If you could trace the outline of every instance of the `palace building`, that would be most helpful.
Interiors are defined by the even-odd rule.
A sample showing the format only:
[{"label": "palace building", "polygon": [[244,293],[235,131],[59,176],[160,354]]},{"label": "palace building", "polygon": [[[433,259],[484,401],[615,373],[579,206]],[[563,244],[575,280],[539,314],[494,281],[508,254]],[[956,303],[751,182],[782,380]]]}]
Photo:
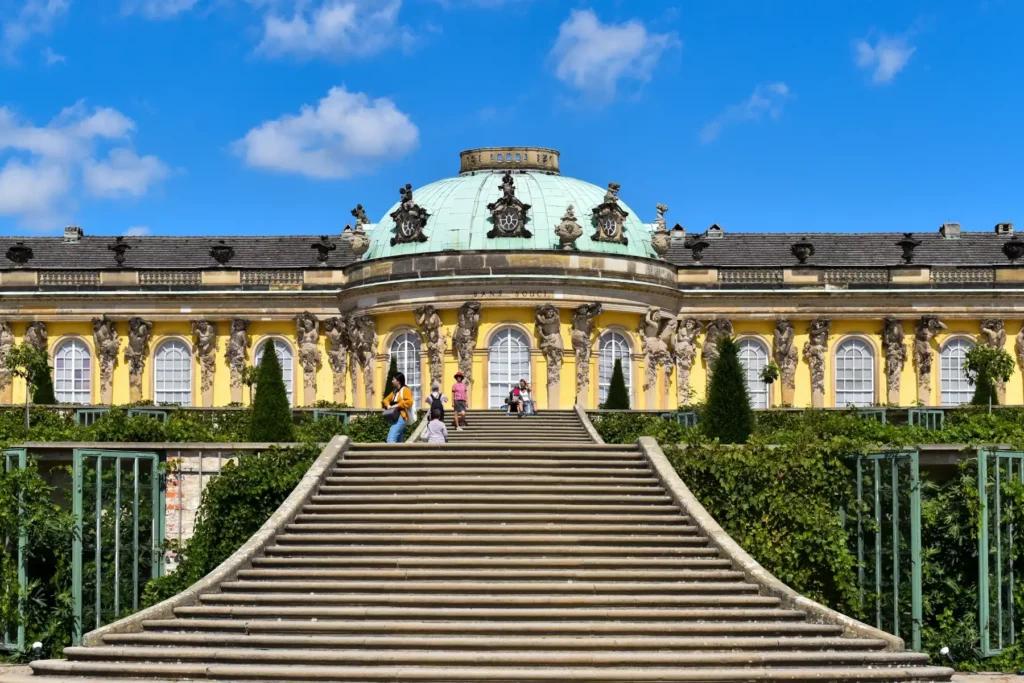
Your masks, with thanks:
[{"label": "palace building", "polygon": [[[72,226],[60,237],[0,237],[0,356],[22,341],[49,351],[58,401],[75,404],[118,404],[140,401],[191,406],[222,406],[251,400],[241,374],[274,343],[296,408],[321,400],[377,408],[391,356],[421,396],[433,380],[448,388],[457,369],[471,379],[471,408],[501,407],[511,384],[525,377],[533,382],[539,408],[597,407],[605,396],[615,360],[621,359],[634,408],[667,410],[703,398],[718,337],[732,334],[738,341],[755,407],[791,406],[954,405],[968,401],[973,392],[961,368],[964,355],[975,343],[1002,346],[1018,360],[1017,372],[1001,389],[1005,403],[1024,403],[1024,242],[1007,222],[985,231],[964,231],[954,222],[929,231],[844,233],[742,233],[715,225],[696,231],[670,224],[665,204],[637,211],[620,197],[617,183],[600,186],[562,175],[558,151],[533,147],[481,148],[461,153],[459,174],[421,187],[402,186],[399,201],[374,223],[358,205],[351,225],[336,235],[208,237],[99,237]],[[21,379],[0,376],[0,403],[21,403],[27,391]],[[773,359],[780,368],[781,381],[765,386],[759,371]]]}]

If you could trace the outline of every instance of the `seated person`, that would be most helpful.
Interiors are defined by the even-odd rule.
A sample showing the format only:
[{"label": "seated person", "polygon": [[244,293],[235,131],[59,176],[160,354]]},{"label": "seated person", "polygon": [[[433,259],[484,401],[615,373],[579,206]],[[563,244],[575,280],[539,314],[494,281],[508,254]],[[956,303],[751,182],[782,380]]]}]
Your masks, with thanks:
[{"label": "seated person", "polygon": [[509,395],[506,399],[506,416],[515,413],[521,416],[523,407],[519,392],[519,386],[513,385],[510,391]]},{"label": "seated person", "polygon": [[535,402],[532,398],[532,385],[525,379],[521,379],[518,388],[520,402],[522,410],[519,415],[536,415]]}]

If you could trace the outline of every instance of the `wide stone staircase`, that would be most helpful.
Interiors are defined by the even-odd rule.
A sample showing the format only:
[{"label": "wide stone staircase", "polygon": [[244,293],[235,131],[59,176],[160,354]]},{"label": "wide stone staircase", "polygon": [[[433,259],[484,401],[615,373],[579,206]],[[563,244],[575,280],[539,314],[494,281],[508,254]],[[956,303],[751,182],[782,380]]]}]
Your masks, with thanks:
[{"label": "wide stone staircase", "polygon": [[594,443],[575,412],[571,411],[542,411],[535,415],[520,418],[515,415],[506,416],[503,410],[472,410],[467,413],[467,427],[462,431],[456,431],[452,426],[452,410],[447,410],[445,416],[449,429],[450,444],[477,443],[492,443],[510,445],[537,444]]},{"label": "wide stone staircase", "polygon": [[34,675],[97,681],[112,679],[274,681],[491,681],[947,681],[952,671],[929,665],[926,655],[902,652],[897,639],[829,611],[758,576],[756,565],[732,546],[712,541],[718,527],[673,479],[656,444],[618,446],[588,443],[559,412],[524,420],[473,414],[465,438],[440,448],[423,444],[352,445],[342,440],[313,467],[307,492],[301,486],[248,549],[244,548],[206,586],[87,636],[88,646],[67,648],[66,659],[33,663]]}]

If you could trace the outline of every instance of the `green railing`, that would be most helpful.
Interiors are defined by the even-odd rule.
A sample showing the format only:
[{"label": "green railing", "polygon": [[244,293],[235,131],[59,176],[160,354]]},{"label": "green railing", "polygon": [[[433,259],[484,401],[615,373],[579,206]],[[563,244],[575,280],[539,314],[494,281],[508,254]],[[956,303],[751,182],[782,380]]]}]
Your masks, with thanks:
[{"label": "green railing", "polygon": [[[24,599],[27,588],[26,554],[27,546],[27,533],[21,528],[17,541],[17,561],[18,571],[17,586],[6,586],[2,589],[9,595],[9,591],[16,590],[19,607],[19,624],[16,635],[12,638],[10,633],[0,633],[0,650],[24,652],[26,635],[24,613]],[[23,470],[27,464],[27,451],[23,448],[3,450],[3,465],[5,474],[16,470]],[[10,549],[12,539],[4,538],[4,546]]]},{"label": "green railing", "polygon": [[676,422],[685,427],[692,428],[697,425],[698,419],[697,413],[692,411],[679,411],[672,413],[664,413],[661,415],[662,419]]},{"label": "green railing", "polygon": [[1024,452],[980,449],[977,456],[978,475],[977,479],[980,509],[978,558],[979,562],[979,578],[978,601],[982,656],[993,656],[999,654],[1005,646],[1015,644],[1014,613],[1015,581],[1013,552],[1016,532],[1011,522],[1004,522],[1003,485],[1024,483]]},{"label": "green railing", "polygon": [[928,429],[937,430],[942,430],[944,426],[944,418],[945,412],[941,410],[937,410],[914,408],[908,410],[908,424],[912,426],[920,426]]},{"label": "green railing", "polygon": [[333,410],[319,409],[313,410],[313,421],[315,422],[320,420],[320,419],[333,417],[339,420],[343,424],[349,424],[349,414],[346,412]]},{"label": "green railing", "polygon": [[162,423],[166,423],[169,415],[167,410],[153,408],[134,408],[127,411],[127,417],[142,416],[146,416],[151,417]]},{"label": "green railing", "polygon": [[884,409],[861,409],[856,412],[861,417],[867,419],[874,420],[882,424],[886,424],[887,420],[887,411]]},{"label": "green railing", "polygon": [[[75,624],[72,643],[80,644],[84,627],[97,628],[122,616],[122,605],[136,611],[139,607],[140,583],[163,574],[164,516],[164,496],[162,490],[162,475],[158,453],[111,450],[75,449],[73,453],[73,511],[75,526],[72,562],[72,599]],[[89,544],[91,545],[93,570],[86,574],[84,564]],[[91,483],[91,506],[86,506],[87,490]],[[94,599],[87,605],[84,598],[91,589]],[[131,600],[129,604],[121,592],[130,592]]]},{"label": "green railing", "polygon": [[81,426],[90,426],[96,422],[101,416],[110,412],[110,408],[90,408],[86,409],[76,409],[74,413],[74,420]]},{"label": "green railing", "polygon": [[[909,619],[909,638],[904,638],[914,650],[921,650],[921,632],[923,615],[921,547],[921,487],[918,450],[861,455],[855,456],[857,509],[856,516],[857,574],[861,608],[865,608],[869,599],[874,602],[873,617],[877,628],[902,637]],[[901,612],[901,590],[909,590],[911,597],[909,615]]]}]

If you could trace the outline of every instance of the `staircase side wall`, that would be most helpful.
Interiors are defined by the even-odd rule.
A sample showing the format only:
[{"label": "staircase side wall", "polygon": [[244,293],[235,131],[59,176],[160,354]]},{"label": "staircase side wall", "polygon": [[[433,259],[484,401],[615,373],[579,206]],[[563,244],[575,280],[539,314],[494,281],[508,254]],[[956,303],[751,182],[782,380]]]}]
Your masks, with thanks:
[{"label": "staircase side wall", "polygon": [[329,442],[289,496],[275,512],[247,542],[214,570],[184,591],[160,603],[88,633],[83,637],[83,646],[102,646],[104,636],[113,633],[131,633],[140,632],[144,621],[173,618],[175,608],[197,605],[200,595],[219,592],[221,583],[235,579],[238,571],[250,567],[252,559],[262,553],[266,547],[272,544],[278,532],[294,519],[349,447],[351,442],[347,436],[337,436]]},{"label": "staircase side wall", "polygon": [[743,572],[748,580],[758,585],[762,594],[780,598],[785,607],[804,611],[810,620],[819,623],[838,625],[843,628],[845,636],[885,640],[887,651],[900,652],[904,651],[904,640],[828,608],[796,592],[765,569],[735,542],[721,527],[697,499],[681,479],[653,437],[641,437],[639,441],[640,449],[651,464],[658,477],[674,499],[700,530],[733,564],[735,568]]}]

